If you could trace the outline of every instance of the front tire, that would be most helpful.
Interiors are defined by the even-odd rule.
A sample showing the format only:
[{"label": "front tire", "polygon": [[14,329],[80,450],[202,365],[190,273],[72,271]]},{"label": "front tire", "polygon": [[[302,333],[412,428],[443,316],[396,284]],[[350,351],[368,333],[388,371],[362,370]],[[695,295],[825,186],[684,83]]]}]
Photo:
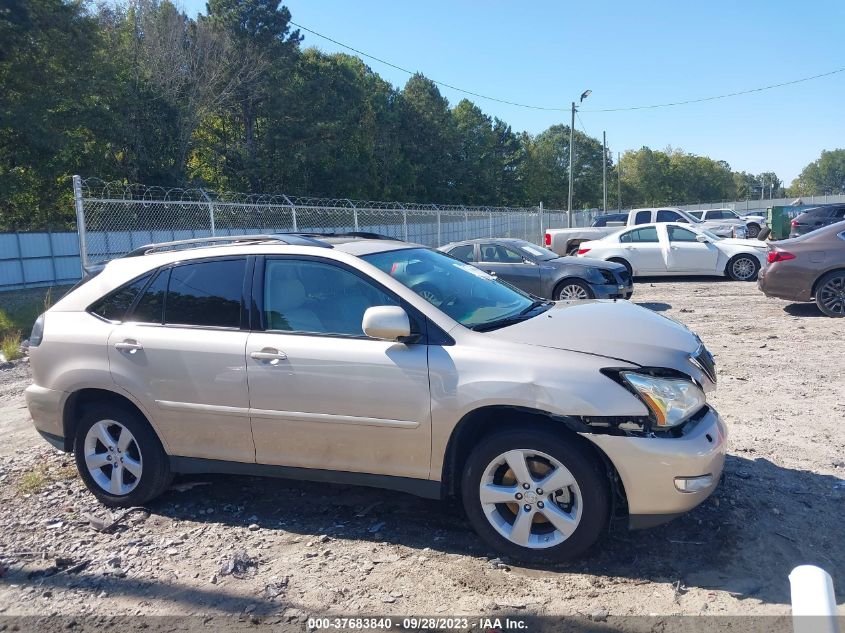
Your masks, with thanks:
[{"label": "front tire", "polygon": [[129,507],[141,505],[158,496],[168,488],[172,480],[168,458],[158,438],[146,420],[130,407],[114,403],[95,404],[85,409],[76,429],[74,444],[75,461],[83,482],[99,501],[105,505],[115,507]]},{"label": "front tire", "polygon": [[557,301],[578,300],[584,300],[593,299],[595,296],[589,285],[585,282],[575,279],[568,279],[559,283],[555,288],[553,299]]},{"label": "front tire", "polygon": [[830,272],[821,277],[816,286],[815,296],[817,305],[821,312],[830,317],[840,318],[845,316],[845,271],[839,270]]},{"label": "front tire", "polygon": [[741,254],[733,257],[728,263],[726,269],[728,276],[735,281],[752,281],[756,280],[760,267],[760,262],[755,256],[746,254]]},{"label": "front tire", "polygon": [[527,429],[500,432],[484,439],[471,453],[464,469],[462,484],[463,503],[468,519],[484,542],[496,551],[509,557],[531,563],[561,562],[578,556],[595,543],[606,527],[609,515],[610,499],[607,476],[597,459],[573,441],[544,430]]}]

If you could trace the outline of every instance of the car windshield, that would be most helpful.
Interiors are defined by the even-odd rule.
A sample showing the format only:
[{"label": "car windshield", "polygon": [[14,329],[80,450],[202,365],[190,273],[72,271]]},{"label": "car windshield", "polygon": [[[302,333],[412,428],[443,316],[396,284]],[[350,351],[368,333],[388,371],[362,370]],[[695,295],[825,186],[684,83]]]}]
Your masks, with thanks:
[{"label": "car windshield", "polygon": [[537,302],[529,295],[471,265],[439,252],[423,248],[410,248],[366,255],[361,258],[375,266],[420,295],[437,308],[466,327],[490,329],[530,317],[546,302]]},{"label": "car windshield", "polygon": [[699,231],[713,241],[719,241],[725,238],[718,236],[710,231],[705,229],[698,229]]},{"label": "car windshield", "polygon": [[523,255],[535,261],[546,261],[559,258],[560,256],[555,252],[526,241],[520,240],[516,240],[510,243],[518,249]]}]

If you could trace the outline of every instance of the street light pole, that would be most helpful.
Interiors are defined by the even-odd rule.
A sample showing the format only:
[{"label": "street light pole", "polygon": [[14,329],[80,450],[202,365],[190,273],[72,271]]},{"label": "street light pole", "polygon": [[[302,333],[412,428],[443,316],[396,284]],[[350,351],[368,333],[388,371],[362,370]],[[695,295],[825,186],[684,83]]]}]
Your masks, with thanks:
[{"label": "street light pole", "polygon": [[573,197],[573,155],[575,114],[576,108],[574,100],[571,104],[571,120],[569,146],[569,162],[568,193],[567,216],[567,225],[569,229],[573,227],[572,203]]},{"label": "street light pole", "polygon": [[603,151],[602,162],[603,184],[603,213],[607,214],[607,180],[606,167],[607,159],[606,136],[606,131],[603,131]]}]

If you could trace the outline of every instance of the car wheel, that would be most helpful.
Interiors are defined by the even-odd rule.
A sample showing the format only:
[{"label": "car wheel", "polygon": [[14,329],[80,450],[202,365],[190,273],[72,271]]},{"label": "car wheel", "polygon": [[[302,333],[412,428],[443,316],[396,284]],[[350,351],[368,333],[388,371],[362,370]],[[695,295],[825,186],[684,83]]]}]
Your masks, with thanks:
[{"label": "car wheel", "polygon": [[574,245],[570,245],[567,250],[567,255],[570,256],[577,256],[578,252],[580,249],[580,244],[576,244]]},{"label": "car wheel", "polygon": [[632,267],[628,261],[621,258],[611,258],[607,260],[607,261],[624,265],[628,272],[629,276],[633,277],[633,272]]},{"label": "car wheel", "polygon": [[608,521],[610,500],[606,474],[596,459],[559,435],[540,430],[527,430],[501,432],[484,439],[470,455],[464,470],[462,484],[463,504],[469,520],[480,537],[495,550],[512,558],[530,562],[558,562],[578,556],[594,543],[602,533]]},{"label": "car wheel", "polygon": [[756,224],[749,224],[746,228],[746,237],[749,239],[754,239],[759,235],[760,231],[760,226]]},{"label": "car wheel", "polygon": [[757,235],[757,239],[761,241],[765,241],[769,236],[771,233],[771,229],[768,227],[765,227],[761,228]]},{"label": "car wheel", "polygon": [[582,300],[593,299],[595,295],[589,285],[582,281],[575,279],[569,279],[561,282],[556,286],[554,294],[554,299],[558,301],[575,300]]},{"label": "car wheel", "polygon": [[752,281],[756,279],[760,266],[759,260],[753,255],[741,254],[734,257],[728,262],[727,271],[730,278],[737,281]]},{"label": "car wheel", "polygon": [[74,442],[75,461],[81,477],[88,488],[102,503],[109,506],[126,507],[141,505],[158,496],[168,488],[172,479],[168,458],[158,438],[148,423],[139,414],[128,407],[110,403],[92,406],[85,410],[77,426]]},{"label": "car wheel", "polygon": [[845,271],[833,271],[828,273],[821,278],[816,286],[815,296],[817,305],[824,314],[830,317],[845,317]]}]

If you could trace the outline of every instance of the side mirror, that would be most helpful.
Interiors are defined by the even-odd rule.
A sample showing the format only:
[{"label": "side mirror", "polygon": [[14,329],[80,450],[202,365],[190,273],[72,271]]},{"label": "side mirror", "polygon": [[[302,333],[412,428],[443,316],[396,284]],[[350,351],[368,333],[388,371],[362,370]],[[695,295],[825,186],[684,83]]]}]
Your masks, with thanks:
[{"label": "side mirror", "polygon": [[707,243],[710,241],[707,236],[698,234],[696,237],[696,241],[702,243]]},{"label": "side mirror", "polygon": [[363,332],[368,336],[376,339],[388,341],[396,341],[402,338],[410,336],[410,323],[408,315],[400,306],[374,306],[365,311],[362,322]]}]

